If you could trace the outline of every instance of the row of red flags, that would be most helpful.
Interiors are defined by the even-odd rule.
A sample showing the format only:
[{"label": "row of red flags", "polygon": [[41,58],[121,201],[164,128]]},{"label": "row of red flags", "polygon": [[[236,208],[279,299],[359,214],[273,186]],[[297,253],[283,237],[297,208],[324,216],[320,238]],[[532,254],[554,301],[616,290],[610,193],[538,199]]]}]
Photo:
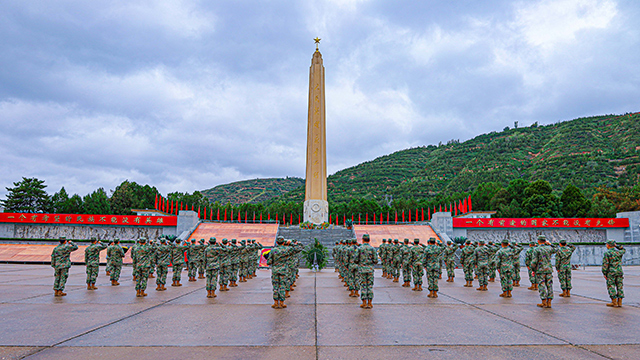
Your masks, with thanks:
[{"label": "row of red flags", "polygon": [[[403,211],[399,214],[396,210],[393,221],[387,211],[385,222],[385,217],[383,213],[378,214],[374,213],[372,218],[373,224],[379,223],[380,224],[393,222],[398,223],[400,215],[401,222],[425,221],[425,213],[424,208],[415,210],[415,215],[412,220],[413,211]],[[182,202],[170,200],[156,194],[155,209],[171,214],[177,215],[180,210],[186,210],[197,211],[192,204],[190,210],[188,205],[184,206]],[[470,196],[462,200],[444,206],[444,212],[450,212],[455,216],[473,211],[472,210],[472,203]],[[207,220],[214,220],[213,208],[208,211],[206,207],[201,211],[200,205],[197,209],[198,217]],[[218,221],[236,221],[232,209],[228,218],[227,209],[224,210],[223,218],[221,218],[220,209],[217,209],[215,219]],[[339,225],[340,215],[329,215],[329,223]],[[358,215],[357,223],[361,224],[363,219],[365,224],[369,224],[369,215],[368,212],[362,220],[362,214]],[[437,212],[435,205],[432,212],[431,208],[427,209],[426,217],[427,221],[431,220],[432,214]],[[287,219],[285,213],[280,217],[277,213],[274,221],[284,223]],[[263,218],[262,212],[257,220],[254,211],[252,223],[258,221],[262,224]],[[293,224],[294,218],[293,214],[289,214],[289,223]],[[242,222],[241,212],[237,212],[237,221]],[[342,224],[345,224],[347,219],[346,215],[342,215]],[[245,212],[244,223],[248,222],[248,212]],[[351,219],[352,223],[356,223],[355,215],[351,215]],[[271,215],[267,214],[267,221],[271,222]],[[298,224],[301,222],[301,216],[297,215]],[[440,205],[438,211],[443,212],[442,204]]]}]

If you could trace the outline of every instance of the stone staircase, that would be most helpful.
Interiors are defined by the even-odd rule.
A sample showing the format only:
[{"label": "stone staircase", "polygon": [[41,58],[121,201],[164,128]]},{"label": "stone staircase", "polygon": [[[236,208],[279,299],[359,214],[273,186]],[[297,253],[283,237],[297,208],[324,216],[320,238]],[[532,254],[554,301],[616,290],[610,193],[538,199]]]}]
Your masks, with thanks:
[{"label": "stone staircase", "polygon": [[[293,227],[280,227],[278,230],[278,236],[282,236],[286,239],[295,239],[304,244],[305,246],[312,243],[316,239],[329,250],[329,258],[327,264],[328,267],[334,267],[334,260],[331,254],[333,248],[336,242],[345,239],[350,239],[355,237],[354,231],[343,227],[336,227],[332,226],[327,229],[316,229],[310,230],[292,226]],[[304,266],[305,264],[304,259],[299,266]]]}]

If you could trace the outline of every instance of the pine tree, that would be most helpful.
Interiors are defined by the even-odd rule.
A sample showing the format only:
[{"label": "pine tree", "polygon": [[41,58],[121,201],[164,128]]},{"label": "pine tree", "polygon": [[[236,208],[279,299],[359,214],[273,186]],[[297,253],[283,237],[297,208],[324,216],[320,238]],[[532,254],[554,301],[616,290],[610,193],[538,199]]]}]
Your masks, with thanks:
[{"label": "pine tree", "polygon": [[51,200],[45,191],[46,185],[44,184],[44,180],[39,180],[36,178],[27,178],[23,177],[22,181],[13,183],[15,187],[11,188],[6,188],[8,192],[5,200],[0,201],[4,207],[4,212],[24,212],[28,213],[45,212],[51,211]]}]

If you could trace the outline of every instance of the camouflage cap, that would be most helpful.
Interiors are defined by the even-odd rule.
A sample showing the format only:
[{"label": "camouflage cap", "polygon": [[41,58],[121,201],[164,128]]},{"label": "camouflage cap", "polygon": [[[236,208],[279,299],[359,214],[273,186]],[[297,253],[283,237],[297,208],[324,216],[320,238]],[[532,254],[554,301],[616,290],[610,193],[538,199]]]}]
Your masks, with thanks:
[{"label": "camouflage cap", "polygon": [[365,240],[369,241],[370,239],[370,238],[369,234],[363,234],[362,239]]},{"label": "camouflage cap", "polygon": [[216,238],[214,237],[210,237],[209,241],[213,241],[211,240],[216,241]]},{"label": "camouflage cap", "polygon": [[432,237],[430,239],[429,237],[428,243],[430,244],[434,244],[436,243],[436,239]]},{"label": "camouflage cap", "polygon": [[228,239],[227,238],[223,238],[222,241],[223,244],[227,244],[228,243]]},{"label": "camouflage cap", "polygon": [[419,241],[421,241],[417,238],[414,239],[414,244],[419,244]]},{"label": "camouflage cap", "polygon": [[409,243],[409,239],[407,238],[405,238],[404,241],[405,244]]},{"label": "camouflage cap", "polygon": [[217,241],[215,237],[211,237],[209,240],[210,245],[211,244],[215,244]]},{"label": "camouflage cap", "polygon": [[609,245],[615,246],[616,245],[616,241],[612,239],[608,239],[610,240],[607,240],[606,244]]},{"label": "camouflage cap", "polygon": [[194,238],[190,240],[192,241],[190,242],[195,243],[196,241],[196,239]]},{"label": "camouflage cap", "polygon": [[484,240],[480,240],[479,243],[479,244],[484,245],[485,243],[485,241]]},{"label": "camouflage cap", "polygon": [[279,244],[283,244],[284,242],[284,238],[283,236],[279,236],[276,238],[276,242]]},{"label": "camouflage cap", "polygon": [[530,240],[529,245],[534,246],[536,245],[536,242],[532,241],[531,242]]},{"label": "camouflage cap", "polygon": [[471,244],[471,240],[467,239],[465,243],[466,244]]},{"label": "camouflage cap", "polygon": [[448,239],[447,244],[451,245],[453,243],[451,242],[453,241],[449,240]]},{"label": "camouflage cap", "polygon": [[393,243],[394,242],[395,243],[399,243],[399,240],[398,239],[394,239]]},{"label": "camouflage cap", "polygon": [[564,245],[568,244],[567,243],[566,239],[562,239],[558,242],[561,244]]},{"label": "camouflage cap", "polygon": [[387,240],[386,239],[382,239],[382,243],[386,243]]},{"label": "camouflage cap", "polygon": [[544,235],[539,235],[537,238],[538,241],[546,241],[546,236]]},{"label": "camouflage cap", "polygon": [[237,242],[237,240],[236,239],[232,239],[231,242],[231,243],[236,244]]},{"label": "camouflage cap", "polygon": [[143,243],[147,241],[148,240],[144,237],[142,237],[138,240],[142,243]]},{"label": "camouflage cap", "polygon": [[242,244],[246,244],[246,239],[245,241],[244,239],[239,242]]},{"label": "camouflage cap", "polygon": [[509,240],[508,239],[504,239],[500,242],[503,244],[509,244]]},{"label": "camouflage cap", "polygon": [[203,239],[201,239],[199,240],[200,244],[204,244],[205,242],[205,240]]}]

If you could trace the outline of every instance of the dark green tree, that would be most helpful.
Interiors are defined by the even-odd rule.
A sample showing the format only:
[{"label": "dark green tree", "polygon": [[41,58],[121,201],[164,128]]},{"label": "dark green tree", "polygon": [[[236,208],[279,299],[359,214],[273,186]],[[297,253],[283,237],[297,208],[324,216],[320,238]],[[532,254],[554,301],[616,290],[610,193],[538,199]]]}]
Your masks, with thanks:
[{"label": "dark green tree", "polygon": [[487,210],[485,211],[493,210],[491,207],[491,201],[498,192],[504,188],[499,183],[495,182],[485,182],[480,184],[479,184],[472,194],[472,198],[473,206],[474,210]]},{"label": "dark green tree", "polygon": [[528,212],[531,217],[543,218],[546,217],[561,217],[560,205],[560,201],[555,195],[551,194],[542,195],[540,194],[535,194],[525,200],[523,204],[524,210]]},{"label": "dark green tree", "polygon": [[562,214],[565,217],[586,217],[588,213],[591,206],[591,201],[587,200],[579,188],[571,184],[564,189],[560,199],[561,200]]},{"label": "dark green tree", "polygon": [[613,203],[610,202],[606,197],[602,196],[601,197],[595,196],[593,199],[588,215],[589,217],[598,218],[612,218],[616,216],[616,208]]},{"label": "dark green tree", "polygon": [[88,214],[111,214],[110,204],[109,199],[106,192],[103,188],[99,188],[90,194],[86,195],[83,199],[84,203],[84,212]]},{"label": "dark green tree", "polygon": [[29,178],[23,177],[21,181],[13,183],[15,187],[11,188],[7,187],[7,191],[6,200],[0,201],[4,207],[4,212],[25,212],[29,213],[46,212],[51,212],[51,200],[45,191],[46,185],[44,184],[44,180],[39,180],[36,178]]},{"label": "dark green tree", "polygon": [[75,194],[69,198],[65,211],[65,213],[74,214],[83,214],[84,212],[84,206],[83,199],[77,194]]},{"label": "dark green tree", "polygon": [[52,208],[52,212],[57,213],[68,213],[66,209],[68,205],[69,197],[64,187],[62,187],[59,192],[55,193],[51,198]]},{"label": "dark green tree", "polygon": [[127,180],[126,180],[119,184],[113,192],[110,198],[110,207],[113,213],[117,215],[132,215],[131,209],[135,208],[137,203],[135,196],[135,190],[133,184]]}]

